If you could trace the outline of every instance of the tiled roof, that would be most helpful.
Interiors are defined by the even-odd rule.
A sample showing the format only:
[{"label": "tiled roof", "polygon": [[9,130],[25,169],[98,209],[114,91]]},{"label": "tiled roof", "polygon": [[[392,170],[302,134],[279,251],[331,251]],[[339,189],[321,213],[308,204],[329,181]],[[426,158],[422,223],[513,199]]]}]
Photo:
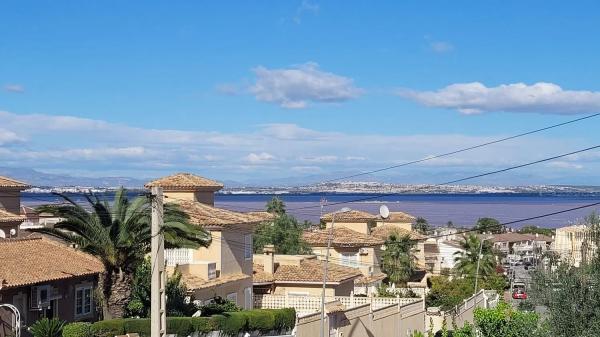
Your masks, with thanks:
[{"label": "tiled roof", "polygon": [[385,225],[378,226],[372,229],[371,234],[372,236],[383,240],[387,240],[392,234],[396,234],[400,236],[410,235],[411,239],[422,239],[426,237],[414,231],[409,231],[403,228],[401,228],[395,225],[389,224],[383,224]]},{"label": "tiled roof", "polygon": [[498,234],[494,235],[491,241],[494,242],[508,242],[531,241],[544,241],[549,242],[553,239],[544,235],[539,235],[536,238],[535,234],[526,234],[516,233],[506,233]]},{"label": "tiled roof", "polygon": [[178,173],[176,174],[164,177],[149,182],[144,186],[147,188],[158,186],[170,190],[198,190],[203,189],[216,191],[224,187],[222,183],[189,173]]},{"label": "tiled roof", "polygon": [[325,312],[328,313],[342,312],[346,310],[345,306],[342,304],[340,300],[335,300],[333,301],[324,303],[325,308]]},{"label": "tiled roof", "polygon": [[273,220],[275,219],[275,215],[271,213],[264,211],[254,211],[250,212],[245,212],[245,214],[255,217],[263,219],[263,221],[268,221]]},{"label": "tiled roof", "polygon": [[92,256],[60,243],[39,237],[37,238],[0,240],[0,262],[2,266],[0,270],[0,281],[1,287],[15,287],[71,278],[102,273],[104,269],[103,265],[99,260]]},{"label": "tiled roof", "polygon": [[226,283],[237,281],[251,278],[251,276],[241,273],[237,273],[235,274],[231,274],[220,277],[215,278],[211,280],[205,280],[199,277],[192,275],[186,274],[182,274],[182,280],[186,285],[189,290],[202,289],[218,286],[222,285]]},{"label": "tiled roof", "polygon": [[379,273],[369,276],[364,276],[364,275],[356,279],[354,282],[357,285],[369,285],[375,282],[381,281],[387,277],[387,275],[383,273]]},{"label": "tiled roof", "polygon": [[416,217],[406,213],[398,211],[393,211],[395,212],[390,212],[388,217],[384,219],[379,215],[377,218],[380,220],[383,220],[393,222],[402,222],[411,223],[415,221]]},{"label": "tiled roof", "polygon": [[[353,222],[367,222],[373,220],[377,218],[376,216],[367,212],[356,210],[351,210],[349,211],[335,214],[335,221],[338,222],[352,223]],[[334,213],[326,213],[320,219],[326,222],[331,222],[333,218]]]},{"label": "tiled roof", "polygon": [[4,187],[15,188],[25,189],[30,187],[30,185],[26,184],[26,183],[9,178],[8,177],[0,176],[0,187]]},{"label": "tiled roof", "polygon": [[[305,259],[296,264],[276,264],[274,275],[267,275],[264,271],[264,266],[260,264],[253,264],[253,271],[254,283],[264,283],[268,282],[283,283],[296,283],[301,282],[319,283],[323,282],[323,270],[324,262],[314,259]],[[327,283],[338,283],[356,278],[362,275],[359,269],[339,265],[332,263],[328,263]]]},{"label": "tiled roof", "polygon": [[262,222],[264,218],[252,215],[214,207],[196,201],[184,200],[172,201],[178,204],[182,210],[190,216],[190,222],[197,225],[212,227],[218,227],[232,225],[255,224]]},{"label": "tiled roof", "polygon": [[3,209],[0,209],[0,223],[7,222],[21,222],[26,220],[26,217],[16,214],[7,211]]},{"label": "tiled roof", "polygon": [[[385,240],[368,235],[343,227],[338,227],[333,229],[333,233],[331,243],[331,247],[365,247],[378,246],[384,244]],[[326,247],[329,237],[329,229],[320,230],[311,232],[304,232],[302,237],[305,242],[311,246],[318,247]]]}]

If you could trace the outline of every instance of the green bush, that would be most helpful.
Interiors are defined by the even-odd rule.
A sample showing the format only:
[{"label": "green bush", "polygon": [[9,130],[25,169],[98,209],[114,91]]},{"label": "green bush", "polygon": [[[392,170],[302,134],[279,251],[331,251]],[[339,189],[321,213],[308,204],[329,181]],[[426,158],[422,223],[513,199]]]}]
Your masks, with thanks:
[{"label": "green bush", "polygon": [[[290,330],[295,326],[296,314],[294,309],[258,309],[244,311],[228,312],[210,317],[167,317],[167,333],[184,337],[196,332],[203,334],[213,331],[221,330],[223,335],[230,336],[236,335],[241,332],[258,332],[263,333],[272,332],[285,332]],[[92,337],[112,337],[129,333],[137,333],[144,337],[150,337],[150,319],[121,319],[101,321],[91,324]],[[90,337],[81,335],[65,336],[66,337]]]},{"label": "green bush", "polygon": [[54,318],[52,319],[44,318],[37,321],[31,325],[30,330],[31,334],[35,337],[61,337],[63,329],[65,322]]},{"label": "green bush", "polygon": [[213,298],[213,303],[208,304],[200,307],[201,315],[205,317],[209,317],[214,315],[218,315],[222,314],[226,312],[235,312],[243,310],[233,302],[218,296]]},{"label": "green bush", "polygon": [[85,322],[73,322],[75,323],[66,324],[63,328],[62,337],[92,337],[92,327],[91,323]]}]

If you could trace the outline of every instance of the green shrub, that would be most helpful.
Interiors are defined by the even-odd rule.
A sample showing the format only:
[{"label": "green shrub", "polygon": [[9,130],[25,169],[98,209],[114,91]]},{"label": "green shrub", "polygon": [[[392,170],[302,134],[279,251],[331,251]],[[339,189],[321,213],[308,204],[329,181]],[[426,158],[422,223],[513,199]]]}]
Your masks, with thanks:
[{"label": "green shrub", "polygon": [[124,325],[125,333],[137,333],[143,337],[150,337],[151,333],[151,328],[150,319],[138,319],[130,318],[124,320]]},{"label": "green shrub", "polygon": [[[221,331],[224,336],[235,336],[241,332],[255,332],[265,333],[273,331],[278,332],[290,331],[295,326],[296,318],[295,309],[257,309],[244,311],[228,312],[210,317],[167,317],[167,333],[185,337],[197,332],[201,335],[213,331]],[[150,337],[150,319],[119,319],[96,322],[91,325],[92,334],[87,336],[82,335],[66,336],[62,337],[112,337],[129,333],[138,333],[142,337]]]},{"label": "green shrub", "polygon": [[92,324],[92,332],[95,337],[113,337],[117,335],[122,335],[126,333],[124,324],[126,320],[120,319],[109,320],[99,321]]},{"label": "green shrub", "polygon": [[275,330],[275,314],[270,310],[253,310],[246,313],[248,320],[248,331],[258,331],[262,333],[266,333]]},{"label": "green shrub", "polygon": [[222,298],[217,296],[218,297],[213,298],[213,303],[208,304],[200,307],[201,315],[204,317],[209,317],[214,315],[218,315],[222,314],[226,312],[234,312],[241,311],[241,308],[237,306],[234,302]]},{"label": "green shrub", "polygon": [[248,331],[248,315],[244,312],[230,312],[228,313],[224,313],[221,315],[215,315],[211,318],[213,318],[217,324],[218,328],[224,336],[232,336],[236,335],[240,332]]},{"label": "green shrub", "polygon": [[44,318],[37,321],[31,325],[30,330],[31,334],[35,337],[61,337],[63,329],[65,322],[54,318],[52,319]]},{"label": "green shrub", "polygon": [[73,322],[75,323],[66,324],[63,328],[62,337],[92,337],[92,327],[91,323],[85,322]]}]

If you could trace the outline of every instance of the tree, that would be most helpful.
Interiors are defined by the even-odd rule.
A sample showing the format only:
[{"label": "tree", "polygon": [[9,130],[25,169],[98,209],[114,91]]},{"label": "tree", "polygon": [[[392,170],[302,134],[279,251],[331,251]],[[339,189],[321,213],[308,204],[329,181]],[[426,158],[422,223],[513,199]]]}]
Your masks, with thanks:
[{"label": "tree", "polygon": [[275,215],[274,219],[262,223],[256,227],[253,239],[253,249],[255,253],[261,253],[265,245],[274,245],[276,254],[308,254],[312,252],[311,248],[302,240],[302,234],[304,229],[311,225],[305,221],[304,225],[300,225],[296,218],[285,213],[285,204],[279,198],[275,197],[266,204],[267,211]]},{"label": "tree", "polygon": [[[473,278],[476,276],[478,261],[479,263],[479,273],[478,277],[484,278],[495,273],[495,268],[496,264],[491,243],[488,241],[483,241],[483,245],[480,240],[475,234],[471,234],[468,236],[464,236],[461,245],[462,250],[455,252],[455,271],[458,276]],[[479,255],[481,248],[481,258]]]},{"label": "tree", "polygon": [[[474,279],[470,278],[450,278],[443,276],[435,276],[430,279],[431,284],[431,288],[426,298],[426,302],[427,306],[439,307],[446,311],[451,309],[473,295],[474,289]],[[502,295],[506,286],[506,281],[504,277],[499,275],[491,275],[480,282],[480,289],[495,290],[498,294]]]},{"label": "tree", "polygon": [[[95,256],[103,263],[105,270],[100,279],[101,301],[104,319],[122,318],[131,294],[134,272],[150,251],[151,231],[151,206],[150,199],[146,197],[138,197],[130,201],[127,196],[125,189],[121,188],[116,191],[113,204],[91,193],[83,194],[92,212],[90,212],[66,195],[57,193],[66,203],[40,206],[36,211],[49,213],[62,219],[52,228],[41,228],[34,231],[54,236],[74,245],[79,249]],[[176,204],[166,203],[163,211],[164,225],[165,248],[196,248],[200,246],[208,246],[210,242],[210,235],[199,227],[189,223],[189,217]]]},{"label": "tree", "polygon": [[384,245],[385,249],[382,253],[382,269],[385,274],[387,274],[389,281],[402,284],[406,283],[410,278],[415,269],[415,264],[416,258],[413,252],[416,242],[410,238],[409,234],[401,236],[394,233],[386,240]]},{"label": "tree", "polygon": [[421,217],[417,217],[417,218],[414,225],[414,230],[422,234],[426,234],[431,230],[430,226],[428,222],[425,218]]},{"label": "tree", "polygon": [[554,235],[554,230],[549,228],[543,228],[538,226],[532,225],[527,225],[517,231],[518,233],[525,234],[538,234],[548,236],[550,237]]},{"label": "tree", "polygon": [[482,218],[479,218],[475,226],[476,231],[481,234],[485,233],[489,233],[498,234],[503,232],[503,227],[498,220],[497,220],[493,218],[486,217]]},{"label": "tree", "polygon": [[[551,331],[548,335],[559,337],[582,336],[600,336],[600,286],[600,256],[597,250],[592,249],[581,253],[589,254],[589,259],[584,259],[578,267],[572,265],[567,261],[558,261],[549,268],[545,270],[538,269],[533,275],[530,297],[532,301],[547,308],[548,320]],[[590,240],[589,245],[591,249],[600,234],[600,220],[594,213],[584,219],[584,224],[589,227],[584,241]]]},{"label": "tree", "polygon": [[[131,296],[127,306],[126,317],[138,317],[145,318],[149,317],[151,301],[151,260],[147,258],[137,267],[134,275]],[[190,301],[186,301],[187,293],[187,288],[181,279],[182,275],[177,270],[174,274],[168,277],[165,290],[166,294],[166,303],[167,315],[171,317],[190,316],[196,311],[195,305]]]},{"label": "tree", "polygon": [[266,204],[266,211],[272,214],[277,215],[282,215],[286,213],[286,208],[285,204],[280,198],[275,196]]}]

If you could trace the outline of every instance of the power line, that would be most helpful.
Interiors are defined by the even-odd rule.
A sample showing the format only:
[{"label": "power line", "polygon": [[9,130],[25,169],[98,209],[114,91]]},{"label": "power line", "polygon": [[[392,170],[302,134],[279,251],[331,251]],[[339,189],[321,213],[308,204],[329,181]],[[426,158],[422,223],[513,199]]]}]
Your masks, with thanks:
[{"label": "power line", "polygon": [[[426,185],[421,187],[417,187],[413,192],[421,189],[453,184],[460,182],[509,171],[549,161],[592,150],[600,148],[600,144],[582,149],[534,161],[498,170],[487,172],[445,182],[432,185]],[[393,193],[379,194],[372,196],[357,199],[326,204],[326,206],[333,206],[343,204],[352,203],[376,199],[387,196],[389,196],[405,194],[407,192],[401,192],[399,193]],[[320,207],[320,205],[312,205],[301,207],[288,209],[288,211]]]},{"label": "power line", "polygon": [[342,180],[356,177],[380,172],[401,167],[415,164],[456,154],[491,145],[518,138],[537,133],[562,126],[578,122],[584,120],[600,116],[600,112],[594,114],[545,127],[511,136],[472,146],[436,155],[430,156],[424,158],[403,163],[382,168],[336,178],[325,180],[315,184],[320,184]]}]

